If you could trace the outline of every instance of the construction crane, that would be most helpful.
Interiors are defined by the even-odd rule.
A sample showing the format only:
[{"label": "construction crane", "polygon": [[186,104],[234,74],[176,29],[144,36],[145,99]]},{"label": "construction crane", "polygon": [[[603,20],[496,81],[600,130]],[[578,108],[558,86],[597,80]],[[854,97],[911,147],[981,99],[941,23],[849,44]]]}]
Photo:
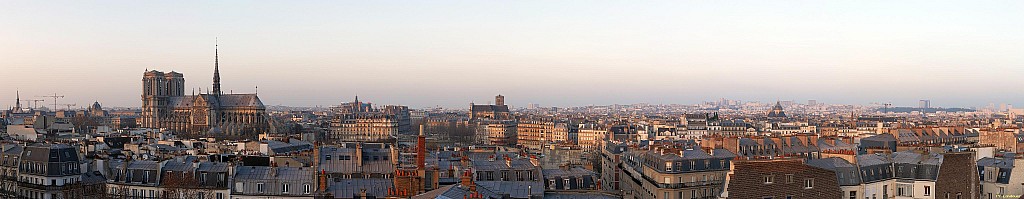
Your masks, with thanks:
[{"label": "construction crane", "polygon": [[43,99],[33,99],[31,100],[27,100],[32,102],[34,103],[30,105],[30,107],[31,105],[33,110],[37,109],[38,103],[42,101],[46,101]]},{"label": "construction crane", "polygon": [[60,104],[60,105],[65,106],[68,108],[65,110],[69,110],[70,111],[72,106],[77,106],[77,104]]},{"label": "construction crane", "polygon": [[55,112],[56,110],[58,105],[57,100],[58,98],[62,98],[66,97],[62,95],[57,95],[55,92],[53,95],[47,96],[35,96],[38,97],[44,97],[53,98],[54,100],[54,104],[53,108]]}]

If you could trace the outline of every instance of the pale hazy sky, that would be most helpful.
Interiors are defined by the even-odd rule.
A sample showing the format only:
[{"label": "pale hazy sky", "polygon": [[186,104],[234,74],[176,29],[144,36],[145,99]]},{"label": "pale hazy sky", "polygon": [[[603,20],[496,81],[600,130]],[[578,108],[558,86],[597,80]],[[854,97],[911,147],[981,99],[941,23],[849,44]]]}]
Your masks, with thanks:
[{"label": "pale hazy sky", "polygon": [[405,104],[414,107],[436,106],[465,107],[471,102],[488,103],[496,93],[505,95],[509,104],[523,106],[530,103],[553,106],[649,102],[689,104],[726,97],[751,101],[798,100],[816,99],[820,102],[862,104],[873,102],[891,102],[896,105],[916,105],[918,99],[931,99],[934,106],[983,106],[991,102],[1024,104],[1024,1],[549,1],[413,1],[0,1],[0,106],[13,106],[15,90],[20,88],[23,98],[54,93],[66,95],[59,103],[77,103],[80,107],[97,100],[108,106],[140,106],[141,75],[146,68],[185,73],[186,85],[205,90],[211,86],[215,37],[219,37],[223,90],[252,93],[257,85],[264,104],[303,106],[336,104],[358,94],[362,100],[383,104]]}]

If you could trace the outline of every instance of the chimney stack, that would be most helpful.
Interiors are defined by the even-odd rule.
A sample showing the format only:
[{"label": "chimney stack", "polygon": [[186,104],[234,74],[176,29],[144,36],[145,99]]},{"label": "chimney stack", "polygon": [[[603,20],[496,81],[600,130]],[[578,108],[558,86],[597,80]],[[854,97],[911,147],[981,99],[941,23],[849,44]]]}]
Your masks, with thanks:
[{"label": "chimney stack", "polygon": [[417,139],[417,155],[416,159],[417,169],[420,170],[424,170],[425,168],[425,155],[426,157],[425,141],[424,126],[420,124],[420,129],[418,138]]}]

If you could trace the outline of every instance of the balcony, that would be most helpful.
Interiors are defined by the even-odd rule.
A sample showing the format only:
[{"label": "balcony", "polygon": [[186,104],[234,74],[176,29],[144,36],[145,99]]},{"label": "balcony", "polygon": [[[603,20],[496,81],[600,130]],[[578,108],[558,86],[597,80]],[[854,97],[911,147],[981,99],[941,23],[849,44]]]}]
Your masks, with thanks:
[{"label": "balcony", "polygon": [[38,190],[49,191],[58,191],[65,190],[63,189],[67,186],[52,186],[36,184],[24,182],[21,182],[17,184],[19,188],[26,188]]},{"label": "balcony", "polygon": [[652,183],[656,185],[656,186],[660,188],[671,189],[690,188],[691,187],[710,186],[715,185],[722,185],[723,183],[724,182],[716,181],[705,181],[701,182],[695,182],[673,183],[668,184],[662,183]]}]

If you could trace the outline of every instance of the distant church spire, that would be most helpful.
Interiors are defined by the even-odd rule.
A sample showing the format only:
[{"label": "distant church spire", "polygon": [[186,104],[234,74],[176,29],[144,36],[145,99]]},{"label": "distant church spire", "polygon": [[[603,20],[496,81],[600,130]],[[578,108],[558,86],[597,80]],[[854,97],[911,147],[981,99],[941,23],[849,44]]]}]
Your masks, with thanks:
[{"label": "distant church spire", "polygon": [[20,90],[17,90],[16,93],[16,103],[15,107],[20,110],[21,109],[20,98]]},{"label": "distant church spire", "polygon": [[219,45],[216,40],[217,40],[215,37],[215,69],[213,79],[213,94],[216,95],[220,95],[221,93],[220,81],[219,68]]}]

